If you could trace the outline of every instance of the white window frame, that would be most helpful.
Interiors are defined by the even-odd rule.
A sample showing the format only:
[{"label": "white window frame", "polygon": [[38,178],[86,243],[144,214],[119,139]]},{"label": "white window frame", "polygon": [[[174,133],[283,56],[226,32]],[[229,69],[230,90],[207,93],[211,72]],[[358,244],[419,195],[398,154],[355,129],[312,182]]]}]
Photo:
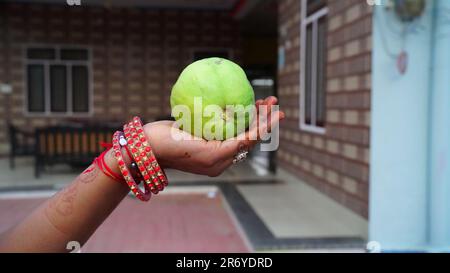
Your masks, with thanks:
[{"label": "white window frame", "polygon": [[[300,48],[300,90],[299,94],[301,112],[300,110],[300,129],[309,132],[319,134],[326,134],[326,128],[315,125],[306,124],[305,119],[305,80],[306,76],[305,72],[306,66],[306,42],[307,37],[306,32],[308,26],[312,24],[313,28],[312,35],[312,68],[311,78],[316,80],[317,66],[317,44],[318,22],[322,17],[327,16],[329,8],[325,7],[315,12],[309,16],[307,16],[307,0],[302,0],[301,7]],[[311,116],[311,123],[316,124],[316,101],[317,81],[312,79],[311,83],[311,99],[312,103],[311,108],[312,113]]]},{"label": "white window frame", "polygon": [[[24,98],[24,103],[23,107],[25,117],[92,117],[94,113],[93,104],[94,106],[93,100],[94,98],[93,93],[92,48],[84,46],[68,45],[26,44],[28,45],[23,46],[23,52],[24,90],[23,94]],[[67,67],[67,78],[66,82],[67,86],[67,111],[63,112],[52,112],[50,102],[50,65],[63,65]],[[28,65],[44,65],[45,105],[45,112],[30,112],[28,108]],[[88,71],[88,112],[72,112],[72,88],[71,67],[75,65],[82,65],[87,67]],[[87,50],[88,58],[89,59],[80,61],[74,60],[60,60],[60,49],[78,49]],[[55,60],[38,60],[28,59],[27,53],[29,49],[44,49],[47,48],[55,49]]]}]

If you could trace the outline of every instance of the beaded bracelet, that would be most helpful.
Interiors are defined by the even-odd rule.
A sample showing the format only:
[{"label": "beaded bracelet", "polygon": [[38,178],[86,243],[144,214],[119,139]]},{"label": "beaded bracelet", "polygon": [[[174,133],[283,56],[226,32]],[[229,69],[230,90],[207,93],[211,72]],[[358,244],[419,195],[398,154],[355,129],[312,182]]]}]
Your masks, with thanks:
[{"label": "beaded bracelet", "polygon": [[[94,159],[93,164],[97,165],[101,172],[112,179],[113,180],[120,182],[124,182],[125,181],[123,177],[119,174],[113,171],[108,165],[105,161],[105,156],[112,148],[112,144],[102,142],[101,145],[102,147],[107,148],[104,152],[102,152],[100,156]],[[138,180],[137,184],[140,184],[142,180],[142,177],[139,171],[135,162],[132,162],[130,168],[131,166],[131,172],[132,176],[136,176]],[[125,146],[126,151],[129,159],[132,160],[132,157],[129,151],[127,146]],[[119,137],[119,141],[120,143],[120,139]]]},{"label": "beaded bracelet", "polygon": [[[152,163],[153,168],[155,171],[158,178],[162,185],[162,188],[168,185],[168,181],[165,174],[160,166],[157,161],[156,157],[147,141],[144,145],[147,145],[146,150],[146,151],[153,160]],[[140,139],[145,138],[144,132],[143,131],[143,126],[142,122],[139,117],[135,117],[135,124],[141,128],[142,128],[142,130],[138,130],[137,132],[139,136]]]},{"label": "beaded bracelet", "polygon": [[[160,191],[164,191],[164,187],[168,185],[168,181],[163,169],[159,165],[148,141],[144,133],[143,124],[139,117],[134,117],[132,121],[124,125],[124,133],[117,131],[113,136],[112,144],[102,144],[103,147],[113,149],[113,154],[118,163],[119,168],[121,175],[114,172],[106,163],[104,159],[105,155],[109,150],[104,151],[94,162],[100,169],[103,173],[112,179],[121,182],[125,181],[135,196],[142,201],[148,201],[152,193],[156,194]],[[125,148],[127,154],[131,161],[131,170],[126,166],[122,152],[122,148]],[[143,184],[145,192],[140,189],[138,183],[145,182]],[[137,177],[138,182],[134,178]]]},{"label": "beaded bracelet", "polygon": [[150,161],[145,154],[144,149],[145,149],[139,139],[137,139],[136,129],[132,126],[131,122],[124,126],[124,132],[129,150],[130,150],[132,158],[136,163],[145,183],[150,189],[152,193],[157,194],[158,190],[155,185],[155,181],[156,177],[154,176],[154,172],[150,165]]},{"label": "beaded bracelet", "polygon": [[136,145],[138,144],[141,151],[141,156],[145,155],[148,160],[146,165],[149,170],[149,172],[152,176],[152,181],[156,186],[159,191],[163,191],[164,187],[168,185],[168,181],[165,174],[158,163],[154,154],[149,144],[145,135],[142,122],[139,117],[134,117],[132,122],[128,123],[133,133],[132,138],[137,142]]},{"label": "beaded bracelet", "polygon": [[125,163],[122,153],[121,148],[126,145],[126,142],[122,144],[121,140],[124,140],[122,132],[117,131],[113,136],[113,146],[114,156],[117,160],[120,171],[127,184],[130,188],[134,195],[142,201],[147,201],[151,198],[151,193],[147,184],[144,183],[145,192],[142,192]]}]

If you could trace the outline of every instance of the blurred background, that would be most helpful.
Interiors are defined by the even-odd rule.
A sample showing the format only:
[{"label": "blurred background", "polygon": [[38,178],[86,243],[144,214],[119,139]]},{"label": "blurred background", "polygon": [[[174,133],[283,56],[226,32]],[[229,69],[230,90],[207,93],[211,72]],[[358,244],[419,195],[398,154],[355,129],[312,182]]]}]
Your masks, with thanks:
[{"label": "blurred background", "polygon": [[[0,0],[0,195],[0,233],[17,222],[41,202],[66,185],[102,150],[100,142],[109,140],[113,132],[134,115],[138,115],[148,122],[170,118],[170,90],[182,69],[193,61],[213,56],[231,59],[243,67],[255,91],[256,99],[275,94],[287,116],[280,129],[280,148],[273,152],[260,152],[257,148],[245,163],[234,166],[216,179],[167,170],[172,187],[145,205],[130,197],[126,199],[83,248],[84,252],[184,252],[323,251],[369,252],[386,251],[448,251],[450,246],[450,165],[449,153],[450,131],[450,1],[444,0],[169,0]],[[142,237],[139,233],[142,228],[159,231],[159,239]],[[157,215],[141,218],[145,213]],[[125,240],[125,234],[135,234]]]}]

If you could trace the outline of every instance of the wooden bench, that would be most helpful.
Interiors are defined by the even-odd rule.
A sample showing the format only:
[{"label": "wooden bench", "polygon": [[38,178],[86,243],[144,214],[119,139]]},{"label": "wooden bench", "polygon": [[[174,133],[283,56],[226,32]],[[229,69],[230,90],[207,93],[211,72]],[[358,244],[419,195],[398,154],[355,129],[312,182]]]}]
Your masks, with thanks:
[{"label": "wooden bench", "polygon": [[13,169],[15,168],[15,158],[19,156],[27,156],[34,155],[35,150],[34,137],[34,133],[19,129],[12,124],[8,124],[8,129],[10,141],[10,152],[9,154],[10,168]]},{"label": "wooden bench", "polygon": [[72,166],[87,166],[105,149],[101,146],[101,142],[107,143],[111,142],[112,136],[116,130],[120,130],[120,127],[106,126],[91,126],[76,125],[72,126],[54,126],[35,130],[35,175],[37,179],[46,166],[50,166],[62,163],[70,164]]}]

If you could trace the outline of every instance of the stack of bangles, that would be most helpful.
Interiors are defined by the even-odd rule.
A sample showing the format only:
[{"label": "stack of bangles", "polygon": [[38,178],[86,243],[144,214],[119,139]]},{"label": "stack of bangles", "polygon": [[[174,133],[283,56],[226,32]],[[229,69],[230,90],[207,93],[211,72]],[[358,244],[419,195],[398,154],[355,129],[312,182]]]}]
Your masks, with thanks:
[{"label": "stack of bangles", "polygon": [[[142,201],[148,201],[152,193],[156,194],[168,185],[168,181],[163,169],[159,166],[148,140],[145,135],[142,122],[139,117],[134,117],[132,121],[124,125],[123,132],[117,131],[113,136],[112,144],[113,154],[118,163],[120,174],[114,173],[107,165],[104,160],[104,156],[108,150],[104,152],[94,161],[102,172],[106,175],[115,180],[127,183],[134,195]],[[122,151],[123,147],[132,162],[130,169],[125,162]],[[144,190],[143,192],[139,186],[142,182]]]}]

